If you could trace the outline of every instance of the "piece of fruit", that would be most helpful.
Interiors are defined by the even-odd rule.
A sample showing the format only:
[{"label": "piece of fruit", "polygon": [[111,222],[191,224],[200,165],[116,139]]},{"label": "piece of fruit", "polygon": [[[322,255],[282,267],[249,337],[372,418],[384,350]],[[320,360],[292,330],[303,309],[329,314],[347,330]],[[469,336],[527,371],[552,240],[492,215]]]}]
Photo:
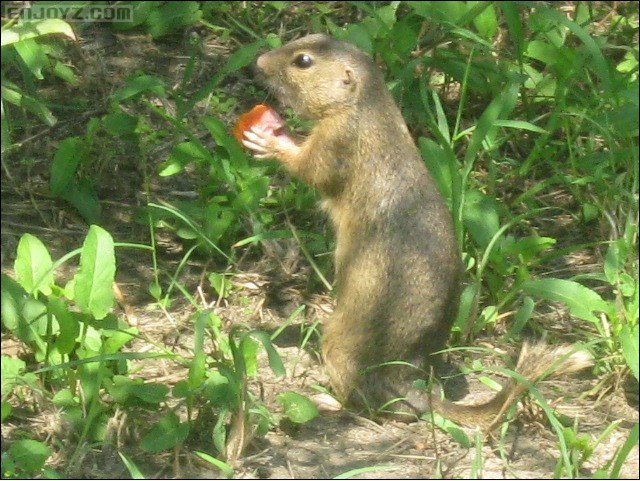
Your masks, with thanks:
[{"label": "piece of fruit", "polygon": [[248,112],[240,116],[233,131],[234,137],[240,142],[243,138],[243,133],[252,127],[257,126],[266,131],[280,136],[282,130],[285,126],[285,122],[282,118],[274,109],[267,105],[263,104],[258,104]]}]

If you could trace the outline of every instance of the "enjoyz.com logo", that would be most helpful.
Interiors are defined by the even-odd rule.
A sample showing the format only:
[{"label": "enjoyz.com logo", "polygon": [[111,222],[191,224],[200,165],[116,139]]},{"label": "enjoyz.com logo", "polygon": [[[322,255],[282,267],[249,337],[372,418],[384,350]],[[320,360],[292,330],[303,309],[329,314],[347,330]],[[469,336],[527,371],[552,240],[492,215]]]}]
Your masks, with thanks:
[{"label": "enjoyz.com logo", "polygon": [[26,8],[18,6],[8,6],[3,5],[3,17],[18,17],[24,21],[38,21],[52,19],[62,19],[68,22],[133,22],[133,6],[116,4],[112,5],[104,4],[92,4],[89,2],[60,2],[55,4],[47,3],[40,5],[34,1],[30,6]]}]

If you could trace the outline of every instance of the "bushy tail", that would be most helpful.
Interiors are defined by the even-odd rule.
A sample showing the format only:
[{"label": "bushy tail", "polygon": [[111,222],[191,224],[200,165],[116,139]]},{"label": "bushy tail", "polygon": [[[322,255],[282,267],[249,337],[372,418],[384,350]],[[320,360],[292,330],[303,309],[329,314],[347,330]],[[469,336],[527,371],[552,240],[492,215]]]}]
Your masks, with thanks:
[{"label": "bushy tail", "polygon": [[[521,378],[511,378],[499,393],[490,400],[484,403],[472,405],[459,404],[434,397],[431,401],[432,409],[455,422],[471,426],[478,426],[488,431],[494,429],[500,422],[505,412],[520,395],[527,391],[529,384],[549,375],[558,375],[576,372],[592,365],[593,359],[590,353],[575,346],[550,346],[542,342],[533,344],[525,343],[522,347],[515,370]],[[527,381],[522,382],[521,377]]]}]

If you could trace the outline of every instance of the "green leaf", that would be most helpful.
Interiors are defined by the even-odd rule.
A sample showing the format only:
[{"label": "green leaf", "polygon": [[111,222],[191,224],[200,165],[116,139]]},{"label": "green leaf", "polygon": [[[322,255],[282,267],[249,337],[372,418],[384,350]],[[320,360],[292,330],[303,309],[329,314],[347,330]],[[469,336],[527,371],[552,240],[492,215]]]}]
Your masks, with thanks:
[{"label": "green leaf", "polygon": [[498,31],[498,21],[494,7],[492,3],[486,4],[486,2],[472,1],[467,1],[467,7],[473,7],[482,3],[487,6],[473,19],[473,24],[482,36],[488,39],[492,39]]},{"label": "green leaf", "polygon": [[286,391],[277,395],[276,400],[283,406],[285,416],[295,423],[305,423],[317,417],[319,413],[314,403],[307,397],[291,391]]},{"label": "green leaf", "polygon": [[240,350],[243,356],[244,360],[245,371],[248,376],[256,376],[258,368],[257,357],[259,343],[248,337],[244,337],[240,345]]},{"label": "green leaf", "polygon": [[[131,476],[131,479],[146,479],[137,466],[133,462],[132,460],[122,453],[123,452],[117,451],[120,457],[127,468]],[[146,2],[141,2],[144,3]]]},{"label": "green leaf", "polygon": [[27,439],[15,442],[8,448],[8,453],[19,468],[27,472],[34,473],[42,469],[47,459],[51,454],[50,448],[38,441]]},{"label": "green leaf", "polygon": [[50,254],[42,242],[36,237],[30,234],[24,234],[19,241],[14,268],[17,280],[26,291],[33,294],[40,292],[45,295],[50,295],[52,291],[51,287],[54,283],[52,268],[53,264]]},{"label": "green leaf", "polygon": [[543,18],[551,21],[556,24],[561,24],[568,28],[575,35],[582,41],[586,49],[589,53],[591,57],[592,70],[598,75],[606,91],[610,90],[612,84],[608,66],[600,48],[596,42],[583,27],[570,20],[562,12],[543,7],[536,10],[536,14]]},{"label": "green leaf", "polygon": [[72,85],[77,87],[80,83],[73,70],[62,62],[53,59],[53,65],[52,70],[55,75],[65,81]]},{"label": "green leaf", "polygon": [[183,142],[174,146],[168,159],[160,165],[159,174],[161,177],[165,177],[173,175],[182,171],[185,166],[193,162],[200,164],[206,160],[204,153],[200,150],[199,146],[192,142]]},{"label": "green leaf", "polygon": [[[433,418],[435,425],[447,433],[464,448],[469,448],[473,446],[473,444],[462,428],[453,422],[443,417],[437,413],[433,413]],[[431,420],[431,412],[422,416],[422,419],[429,421]]]},{"label": "green leaf", "polygon": [[26,39],[14,44],[14,48],[33,76],[40,80],[45,79],[42,74],[42,70],[50,67],[50,61],[41,45],[37,43],[34,39]]},{"label": "green leaf", "polygon": [[637,324],[632,327],[623,324],[619,337],[623,355],[632,373],[637,381],[639,378],[639,325]]},{"label": "green leaf", "polygon": [[224,66],[220,70],[217,74],[212,77],[203,87],[194,94],[186,107],[186,111],[190,110],[196,103],[206,98],[218,85],[226,76],[252,63],[257,55],[258,51],[264,44],[262,40],[246,45],[242,46],[231,55]]},{"label": "green leaf", "polygon": [[91,182],[87,179],[83,179],[78,182],[74,180],[68,187],[66,191],[59,196],[66,201],[76,209],[81,215],[87,224],[93,224],[97,222],[100,216],[101,208],[97,198],[95,190]]},{"label": "green leaf", "polygon": [[10,415],[11,413],[11,405],[6,401],[2,400],[1,405],[1,410],[0,421],[4,422]]},{"label": "green leaf", "polygon": [[420,149],[421,155],[429,171],[436,181],[439,191],[445,199],[448,205],[451,205],[454,185],[459,185],[459,173],[457,167],[457,160],[446,150],[431,139],[420,137],[418,141]]},{"label": "green leaf", "polygon": [[548,134],[548,131],[531,123],[526,121],[516,120],[496,120],[494,123],[495,126],[502,127],[512,128],[520,130],[525,130],[544,134]]},{"label": "green leaf", "polygon": [[[362,468],[356,468],[340,474],[332,479],[349,479],[354,477],[358,477],[363,474],[375,472],[382,472],[396,470],[400,468],[398,466],[388,465],[377,465],[373,466],[369,466]],[[411,2],[414,3],[423,3],[421,2]]]},{"label": "green leaf", "polygon": [[113,240],[110,234],[99,226],[91,225],[82,249],[79,269],[75,277],[74,299],[83,311],[91,314],[98,320],[103,319],[113,306],[113,293],[112,288],[115,275],[115,260]]},{"label": "green leaf", "polygon": [[524,283],[522,287],[524,292],[532,296],[552,301],[561,302],[565,304],[569,309],[572,315],[580,319],[595,323],[601,322],[592,312],[601,312],[610,313],[611,308],[607,302],[603,300],[599,294],[592,290],[576,282],[562,279],[548,278],[550,279],[531,280]]},{"label": "green leaf", "polygon": [[57,197],[60,196],[68,190],[76,173],[78,166],[85,156],[84,139],[77,137],[70,137],[61,141],[55,155],[51,165],[50,176],[50,189],[52,194]]},{"label": "green leaf", "polygon": [[14,333],[18,330],[20,325],[24,322],[22,318],[22,311],[24,303],[27,297],[26,291],[17,283],[12,279],[4,274],[1,274],[1,297],[0,304],[2,324],[9,330]]},{"label": "green leaf", "polygon": [[178,2],[167,2],[158,8],[151,10],[148,15],[144,23],[147,27],[147,30],[153,38],[158,38],[174,31],[180,27],[193,24],[199,21],[202,17],[202,13],[198,2],[192,1],[182,1]]},{"label": "green leaf", "polygon": [[19,359],[13,358],[3,354],[1,357],[1,364],[0,368],[1,376],[0,382],[1,388],[1,396],[4,400],[10,395],[15,385],[19,384],[22,377],[22,374],[26,366],[25,362]]},{"label": "green leaf", "polygon": [[205,378],[206,368],[206,357],[203,346],[204,342],[205,329],[209,325],[212,312],[204,311],[198,313],[195,318],[194,339],[194,355],[189,369],[188,384],[190,389],[193,390],[199,388]]},{"label": "green leaf", "polygon": [[465,226],[470,233],[477,245],[482,248],[487,247],[491,240],[500,228],[500,220],[498,212],[498,206],[495,200],[488,197],[478,190],[471,190],[466,192],[465,203],[463,209],[463,221]]},{"label": "green leaf", "polygon": [[114,93],[112,97],[113,102],[118,103],[137,96],[142,93],[148,92],[157,97],[165,97],[165,84],[160,78],[150,75],[141,75],[127,81],[124,87]]},{"label": "green leaf", "polygon": [[189,431],[189,425],[186,423],[181,423],[175,413],[171,412],[166,415],[145,435],[139,446],[145,451],[153,453],[170,449],[183,442],[187,438]]},{"label": "green leaf", "polygon": [[120,112],[115,112],[105,116],[103,119],[105,130],[115,136],[123,136],[134,133],[137,127],[139,120],[138,116],[133,116]]},{"label": "green leaf", "polygon": [[609,479],[620,479],[620,474],[621,470],[624,465],[627,458],[633,447],[637,445],[639,440],[639,425],[637,422],[631,429],[628,437],[620,448],[616,452],[612,469],[608,475]]},{"label": "green leaf", "polygon": [[132,394],[143,401],[150,404],[158,404],[164,401],[169,391],[169,388],[163,384],[147,382],[133,387]]},{"label": "green leaf", "polygon": [[510,326],[506,336],[510,338],[518,334],[524,327],[527,322],[531,317],[535,306],[535,304],[531,297],[527,296],[523,300],[522,304],[515,313],[513,317],[513,324]]},{"label": "green leaf", "polygon": [[217,371],[214,371],[207,374],[207,379],[204,384],[203,397],[215,406],[222,407],[227,407],[234,410],[238,403],[238,392],[232,371],[224,375]]},{"label": "green leaf", "polygon": [[501,9],[508,28],[510,37],[515,44],[517,60],[522,64],[525,37],[524,36],[522,22],[519,12],[519,8],[516,2],[510,1],[505,1],[497,3]]},{"label": "green leaf", "polygon": [[125,376],[113,376],[113,384],[109,386],[109,392],[116,402],[123,404],[135,397],[149,404],[158,404],[165,400],[169,390],[168,386],[161,384],[148,382],[146,383],[141,379],[131,379]]},{"label": "green leaf", "polygon": [[232,479],[234,476],[234,469],[230,465],[207,454],[196,450],[196,453],[199,457],[208,462],[220,470],[227,479]]},{"label": "green leaf", "polygon": [[56,348],[60,354],[70,354],[75,346],[76,340],[80,332],[80,325],[74,314],[70,312],[68,307],[62,299],[51,297],[47,306],[48,311],[55,317],[59,325],[59,333],[55,343]]},{"label": "green leaf", "polygon": [[53,396],[52,401],[55,407],[62,408],[67,408],[77,406],[79,405],[79,398],[73,395],[70,389],[62,389]]},{"label": "green leaf", "polygon": [[222,298],[226,298],[229,294],[231,290],[231,284],[228,278],[225,274],[221,274],[214,272],[209,274],[208,279],[210,283],[218,295],[218,296]]},{"label": "green leaf", "polygon": [[272,344],[270,336],[266,332],[260,331],[252,331],[245,334],[245,336],[250,336],[261,342],[268,356],[269,364],[274,374],[279,377],[285,376],[286,372],[280,356]]},{"label": "green leaf", "polygon": [[66,36],[73,40],[76,39],[71,26],[65,21],[58,19],[46,19],[48,20],[24,22],[10,28],[2,30],[1,41],[1,45],[4,46],[28,39],[35,38],[43,35],[52,34],[61,34]]}]

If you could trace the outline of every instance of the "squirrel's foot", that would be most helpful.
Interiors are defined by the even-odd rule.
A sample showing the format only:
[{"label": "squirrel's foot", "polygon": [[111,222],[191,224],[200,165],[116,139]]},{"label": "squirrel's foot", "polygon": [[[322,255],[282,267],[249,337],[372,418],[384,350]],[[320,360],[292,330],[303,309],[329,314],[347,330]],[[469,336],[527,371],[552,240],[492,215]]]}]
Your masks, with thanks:
[{"label": "squirrel's foot", "polygon": [[254,126],[247,130],[243,133],[244,137],[242,141],[244,146],[253,151],[255,157],[259,159],[273,158],[280,159],[297,155],[300,149],[291,138],[285,133],[278,135],[274,133],[263,129],[257,126]]}]

